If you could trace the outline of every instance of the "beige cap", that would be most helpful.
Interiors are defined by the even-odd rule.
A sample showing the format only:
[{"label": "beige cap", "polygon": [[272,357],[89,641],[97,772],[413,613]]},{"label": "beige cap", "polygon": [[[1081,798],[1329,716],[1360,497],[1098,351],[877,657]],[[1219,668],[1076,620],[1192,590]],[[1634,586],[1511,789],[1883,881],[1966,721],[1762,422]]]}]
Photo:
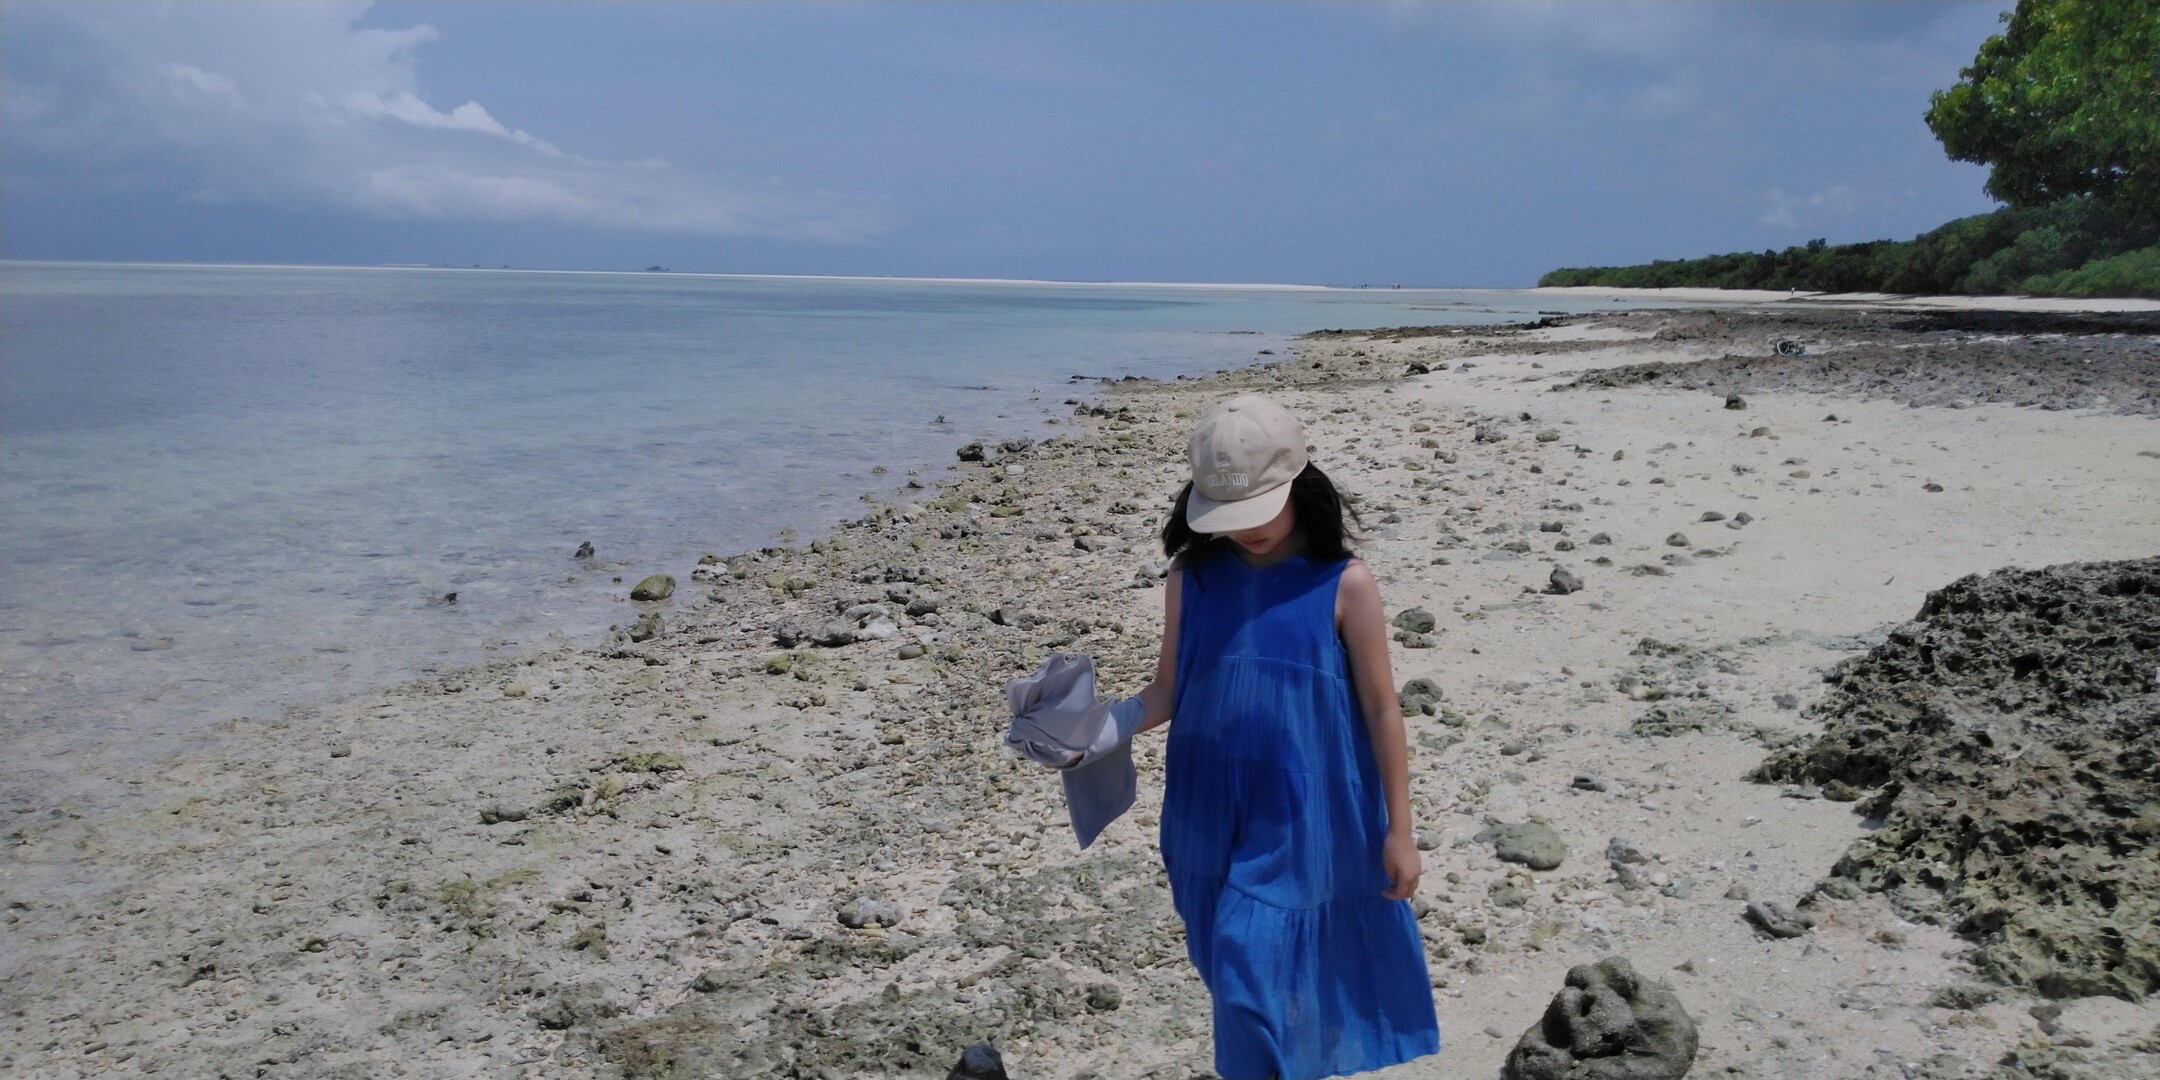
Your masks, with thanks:
[{"label": "beige cap", "polygon": [[1195,532],[1217,534],[1256,528],[1276,518],[1289,499],[1292,483],[1308,463],[1302,426],[1289,412],[1261,395],[1241,395],[1213,408],[1203,416],[1187,444],[1194,488],[1186,507],[1187,523]]}]

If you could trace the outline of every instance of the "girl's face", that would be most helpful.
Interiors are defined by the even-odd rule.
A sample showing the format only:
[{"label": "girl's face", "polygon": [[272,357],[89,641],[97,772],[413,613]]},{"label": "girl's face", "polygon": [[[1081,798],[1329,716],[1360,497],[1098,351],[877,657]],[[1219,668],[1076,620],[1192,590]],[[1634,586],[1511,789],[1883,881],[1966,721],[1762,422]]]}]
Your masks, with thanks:
[{"label": "girl's face", "polygon": [[1276,550],[1293,532],[1296,524],[1292,506],[1286,503],[1280,513],[1268,523],[1251,529],[1234,531],[1224,534],[1253,555],[1264,556]]}]

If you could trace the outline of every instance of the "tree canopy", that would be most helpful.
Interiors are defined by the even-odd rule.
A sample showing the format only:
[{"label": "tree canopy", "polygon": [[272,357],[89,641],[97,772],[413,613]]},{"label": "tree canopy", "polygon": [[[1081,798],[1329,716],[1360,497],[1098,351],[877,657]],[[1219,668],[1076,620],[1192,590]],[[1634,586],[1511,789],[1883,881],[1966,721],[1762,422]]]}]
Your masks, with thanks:
[{"label": "tree canopy", "polygon": [[2074,195],[2090,195],[2151,221],[2160,219],[2160,0],[2022,0],[2005,18],[2006,32],[1988,39],[1956,85],[1934,94],[1925,119],[1952,158],[1991,165],[1987,193],[2015,206],[2040,206]]}]

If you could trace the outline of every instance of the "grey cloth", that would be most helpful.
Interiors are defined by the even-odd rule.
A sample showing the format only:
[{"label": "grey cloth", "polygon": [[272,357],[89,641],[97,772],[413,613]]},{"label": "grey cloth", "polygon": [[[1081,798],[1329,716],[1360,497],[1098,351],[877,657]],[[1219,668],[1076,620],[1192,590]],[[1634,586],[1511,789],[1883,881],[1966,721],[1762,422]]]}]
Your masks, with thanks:
[{"label": "grey cloth", "polygon": [[1101,831],[1135,803],[1137,775],[1128,744],[1144,718],[1144,707],[1137,696],[1114,702],[1096,699],[1093,659],[1052,654],[1035,674],[1006,684],[1013,720],[1003,742],[1014,754],[1059,770],[1067,800],[1069,817],[1080,847],[1086,849]]}]

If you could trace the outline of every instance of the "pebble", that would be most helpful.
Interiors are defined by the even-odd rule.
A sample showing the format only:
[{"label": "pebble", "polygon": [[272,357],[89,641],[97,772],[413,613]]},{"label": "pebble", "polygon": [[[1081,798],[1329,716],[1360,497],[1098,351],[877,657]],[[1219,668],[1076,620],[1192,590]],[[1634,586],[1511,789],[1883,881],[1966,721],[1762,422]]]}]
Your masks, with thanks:
[{"label": "pebble", "polygon": [[897,902],[878,899],[868,896],[859,896],[841,908],[837,916],[839,922],[850,929],[885,928],[896,926],[904,919],[905,909]]},{"label": "pebble", "polygon": [[1801,936],[1815,925],[1815,919],[1803,912],[1798,912],[1778,903],[1766,900],[1749,902],[1744,910],[1744,918],[1771,936],[1779,938],[1791,938]]},{"label": "pebble", "polygon": [[652,574],[639,581],[631,590],[630,599],[640,601],[654,601],[666,599],[672,595],[676,584],[671,574]]},{"label": "pebble", "polygon": [[1472,837],[1475,842],[1492,843],[1497,857],[1503,861],[1522,864],[1537,870],[1550,870],[1560,865],[1566,854],[1565,843],[1549,826],[1535,822],[1493,825]]}]

